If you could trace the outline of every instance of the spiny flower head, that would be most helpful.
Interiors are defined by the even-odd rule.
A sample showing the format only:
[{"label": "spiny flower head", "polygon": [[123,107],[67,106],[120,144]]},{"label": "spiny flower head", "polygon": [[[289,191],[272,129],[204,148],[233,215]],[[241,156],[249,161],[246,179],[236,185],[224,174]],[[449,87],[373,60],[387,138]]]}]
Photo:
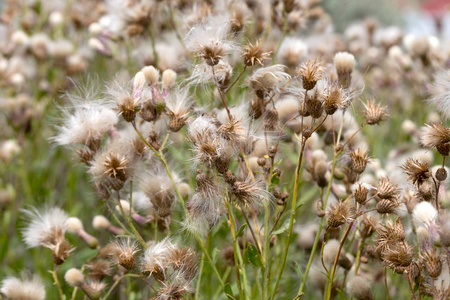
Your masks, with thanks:
[{"label": "spiny flower head", "polygon": [[350,98],[345,90],[336,84],[331,84],[326,87],[322,93],[322,95],[325,111],[327,115],[332,115],[339,109],[344,109],[348,107],[350,103]]},{"label": "spiny flower head", "polygon": [[167,113],[170,115],[169,129],[174,132],[178,132],[185,124],[189,116],[189,112],[191,109],[192,104],[192,100],[189,95],[187,89],[179,89],[170,93],[170,96],[166,104]]},{"label": "spiny flower head", "polygon": [[40,278],[36,276],[25,276],[24,274],[23,278],[18,278],[10,276],[2,280],[0,288],[0,293],[8,299],[17,300],[44,300],[46,297],[45,287]]},{"label": "spiny flower head", "polygon": [[68,217],[64,211],[56,207],[44,208],[40,210],[33,208],[29,210],[23,210],[26,216],[28,223],[26,227],[22,230],[24,240],[28,247],[32,248],[33,247],[41,246],[51,249],[55,263],[60,264],[68,257],[73,250],[65,238],[66,224]]},{"label": "spiny flower head", "polygon": [[113,260],[119,265],[123,267],[128,270],[133,270],[136,266],[136,255],[140,250],[138,246],[138,242],[130,238],[117,238],[114,242],[115,251],[113,253]]},{"label": "spiny flower head", "polygon": [[448,144],[450,141],[450,129],[445,127],[442,123],[436,124],[435,122],[430,124],[425,124],[425,126],[421,128],[421,133],[420,140],[422,145],[426,148],[433,149],[431,148],[437,147],[439,151],[442,155],[447,156],[449,152],[447,148],[450,148]]},{"label": "spiny flower head", "polygon": [[171,251],[176,246],[169,240],[171,239],[166,238],[160,242],[153,245],[146,249],[143,256],[141,260],[140,269],[142,273],[148,276],[153,276],[156,280],[163,281],[165,280],[165,270],[168,266],[169,261],[171,256]]},{"label": "spiny flower head", "polygon": [[397,272],[399,271],[403,271],[403,268],[408,267],[412,263],[413,255],[413,246],[408,245],[404,240],[404,242],[392,244],[393,245],[388,246],[382,254],[382,258],[386,265],[392,269]]},{"label": "spiny flower head", "polygon": [[253,181],[251,177],[247,177],[244,181],[235,181],[231,186],[231,192],[235,197],[237,204],[243,207],[248,208],[252,210],[258,211],[259,207],[262,205],[264,200],[268,201],[272,195],[262,187],[262,182],[257,180]]},{"label": "spiny flower head", "polygon": [[234,41],[232,41],[230,33],[231,24],[229,19],[227,17],[219,16],[211,16],[192,27],[188,33],[185,39],[186,46],[188,50],[192,51],[199,57],[203,58],[208,66],[216,66],[222,58],[233,50],[237,48]]},{"label": "spiny flower head", "polygon": [[253,66],[256,64],[260,64],[262,67],[264,61],[269,59],[270,57],[270,53],[272,52],[264,52],[261,43],[262,42],[258,40],[255,45],[249,42],[247,46],[244,49],[243,58],[244,56],[244,64],[247,66]]},{"label": "spiny flower head", "polygon": [[269,67],[259,69],[254,72],[249,79],[249,84],[250,86],[260,98],[264,98],[264,94],[269,92],[278,90],[290,77],[290,75],[284,72],[285,66],[277,64]]},{"label": "spiny flower head", "polygon": [[384,199],[396,199],[400,190],[397,186],[398,185],[393,184],[389,178],[387,177],[382,177],[379,181],[379,183],[377,189],[377,194],[379,198]]},{"label": "spiny flower head", "polygon": [[422,256],[425,266],[425,268],[428,274],[431,278],[435,279],[441,274],[442,270],[442,263],[440,255],[437,253],[436,248],[434,248],[430,251],[424,250],[424,254]]},{"label": "spiny flower head", "polygon": [[324,72],[324,68],[322,64],[319,60],[315,59],[311,60],[308,60],[305,62],[298,68],[297,73],[302,77],[303,83],[303,88],[307,90],[312,90],[316,85],[317,81],[321,80],[323,78]]},{"label": "spiny flower head", "polygon": [[331,205],[329,210],[328,211],[328,218],[327,225],[328,223],[328,228],[338,228],[342,225],[352,220],[353,216],[352,209],[348,202],[344,201],[339,201],[336,205]]},{"label": "spiny flower head", "polygon": [[352,168],[355,172],[359,174],[363,173],[365,169],[367,164],[370,160],[370,158],[368,155],[368,150],[365,151],[360,148],[355,149],[357,150],[351,150],[349,154],[351,158],[352,162]]},{"label": "spiny flower head", "polygon": [[431,177],[431,173],[428,168],[428,165],[416,159],[412,158],[408,158],[407,160],[401,167],[406,174],[408,175],[408,179],[414,184],[420,185]]},{"label": "spiny flower head", "polygon": [[367,124],[372,125],[379,124],[379,122],[384,121],[388,115],[387,111],[387,107],[380,104],[376,104],[374,99],[370,100],[368,100],[364,105],[365,109],[363,112]]},{"label": "spiny flower head", "polygon": [[119,111],[118,116],[122,115],[123,119],[128,122],[134,121],[139,110],[141,102],[141,96],[143,92],[144,82],[145,84],[145,78],[141,71],[137,74],[142,74],[142,80],[137,80],[139,81],[133,83],[133,88],[131,87],[132,83],[123,84],[116,82],[107,87],[106,93],[109,98],[110,102],[115,104],[114,110]]}]

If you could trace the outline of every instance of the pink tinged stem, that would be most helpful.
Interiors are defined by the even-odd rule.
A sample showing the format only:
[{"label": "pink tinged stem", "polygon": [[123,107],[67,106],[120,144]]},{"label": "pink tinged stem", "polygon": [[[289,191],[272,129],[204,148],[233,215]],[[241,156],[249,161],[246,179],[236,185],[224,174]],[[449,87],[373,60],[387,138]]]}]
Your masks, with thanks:
[{"label": "pink tinged stem", "polygon": [[77,233],[78,235],[90,248],[95,249],[99,244],[98,239],[88,233],[83,229],[80,229]]},{"label": "pink tinged stem", "polygon": [[148,224],[148,219],[142,216],[137,213],[133,213],[132,215],[132,219],[139,225],[141,226],[145,226],[146,224],[147,222]]},{"label": "pink tinged stem", "polygon": [[125,233],[123,229],[112,225],[109,225],[107,228],[107,230],[115,235],[123,235]]}]

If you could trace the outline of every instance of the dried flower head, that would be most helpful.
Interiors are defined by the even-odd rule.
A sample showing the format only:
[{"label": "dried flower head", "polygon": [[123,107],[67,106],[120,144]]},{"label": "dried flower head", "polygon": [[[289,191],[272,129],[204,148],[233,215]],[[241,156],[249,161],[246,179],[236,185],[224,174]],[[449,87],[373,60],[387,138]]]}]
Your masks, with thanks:
[{"label": "dried flower head", "polygon": [[156,280],[161,281],[165,281],[166,275],[165,270],[168,266],[171,254],[172,254],[171,250],[176,246],[167,238],[160,242],[153,245],[146,249],[143,256],[141,260],[140,269],[143,274],[147,276],[153,276]]},{"label": "dried flower head", "polygon": [[317,81],[321,80],[323,77],[324,72],[324,68],[322,64],[319,60],[315,59],[311,60],[309,60],[305,62],[298,68],[297,73],[302,77],[303,83],[303,88],[307,90],[312,90],[316,85]]},{"label": "dried flower head", "polygon": [[177,132],[185,125],[187,120],[189,116],[189,112],[191,109],[192,104],[192,100],[189,96],[187,89],[178,89],[180,90],[173,91],[170,95],[170,97],[166,103],[167,111],[170,117],[170,121],[168,127],[172,132]]},{"label": "dried flower head", "polygon": [[382,257],[385,264],[392,269],[397,272],[403,272],[405,267],[407,267],[411,265],[413,257],[413,246],[408,245],[404,240],[404,242],[392,244],[382,253]]},{"label": "dried flower head", "polygon": [[263,182],[257,180],[253,181],[251,177],[247,177],[244,181],[235,181],[231,186],[231,192],[235,197],[237,204],[241,206],[246,208],[250,208],[251,210],[258,211],[264,200],[270,200],[271,194],[262,186]]},{"label": "dried flower head", "polygon": [[356,63],[355,61],[355,57],[351,54],[347,52],[339,52],[335,54],[334,59],[334,65],[335,65],[338,76],[339,81],[343,88],[347,88],[350,86],[351,80],[351,75],[353,71],[354,67]]},{"label": "dried flower head", "polygon": [[353,220],[353,210],[349,203],[345,201],[339,201],[336,205],[331,205],[327,213],[328,217],[327,226],[329,228],[338,228],[342,225],[352,220]]},{"label": "dried flower head", "polygon": [[138,247],[138,242],[129,238],[117,238],[114,242],[115,251],[113,253],[113,259],[115,263],[123,267],[128,270],[133,270],[136,266],[136,253],[140,251]]},{"label": "dried flower head", "polygon": [[357,203],[362,204],[364,204],[367,198],[367,196],[370,191],[372,187],[369,185],[365,183],[361,182],[354,184],[352,191],[353,191],[353,195]]},{"label": "dried flower head", "polygon": [[32,248],[33,247],[42,246],[48,248],[52,251],[53,259],[56,264],[60,264],[63,263],[73,250],[65,238],[67,216],[65,212],[55,206],[51,208],[44,208],[40,210],[33,208],[29,210],[23,210],[27,219],[27,226],[22,230],[24,240],[28,247]]},{"label": "dried flower head", "polygon": [[2,280],[0,288],[0,293],[6,297],[6,299],[23,300],[44,300],[46,297],[45,287],[40,278],[36,276],[28,276],[24,275],[22,279],[10,276]]},{"label": "dried flower head", "polygon": [[284,72],[285,66],[277,64],[269,67],[259,69],[254,72],[249,79],[249,85],[255,92],[258,97],[263,99],[268,92],[275,91],[279,89],[290,77],[290,75]]},{"label": "dried flower head", "polygon": [[264,52],[263,47],[262,49],[261,41],[258,40],[255,45],[249,42],[247,46],[244,49],[243,55],[244,59],[244,62],[245,66],[253,66],[256,64],[265,65],[262,63],[266,60],[270,59],[270,53],[272,52]]},{"label": "dried flower head", "polygon": [[450,151],[450,144],[449,146],[450,138],[450,129],[445,127],[442,123],[437,124],[431,123],[432,124],[427,124],[421,129],[421,133],[420,140],[422,145],[426,148],[433,149],[431,148],[437,147],[442,156],[447,156]]},{"label": "dried flower head", "polygon": [[[135,120],[137,112],[139,111],[141,103],[141,97],[143,90],[143,83],[135,84],[131,82],[127,84],[122,84],[118,82],[114,82],[114,83],[107,87],[106,93],[109,98],[109,101],[115,105],[114,110],[119,111],[118,116],[122,115],[123,119],[128,122],[131,122]],[[141,81],[145,82],[144,74],[142,75],[143,79]]]},{"label": "dried flower head", "polygon": [[351,158],[352,164],[352,168],[355,172],[359,174],[363,173],[365,169],[367,164],[370,160],[370,158],[368,155],[368,150],[365,151],[360,148],[355,149],[357,150],[351,150],[349,154]]},{"label": "dried flower head", "polygon": [[393,184],[388,177],[384,177],[380,179],[377,189],[377,196],[382,199],[388,199],[386,200],[396,199],[398,196],[399,191],[400,191],[397,185]]},{"label": "dried flower head", "polygon": [[438,71],[433,75],[434,82],[430,86],[430,91],[432,95],[428,100],[430,102],[435,105],[436,108],[447,120],[450,116],[450,70],[442,69]]},{"label": "dried flower head", "polygon": [[379,124],[379,122],[384,121],[388,115],[387,111],[387,107],[380,104],[376,104],[374,99],[370,100],[368,100],[364,105],[365,109],[363,112],[367,124],[372,125]]},{"label": "dried flower head", "polygon": [[441,259],[436,250],[436,248],[434,248],[430,251],[424,250],[424,254],[422,256],[424,262],[425,268],[428,274],[431,278],[435,279],[441,274],[442,270],[442,263]]},{"label": "dried flower head", "polygon": [[229,18],[222,16],[211,16],[191,28],[185,39],[186,46],[189,50],[194,52],[199,57],[203,58],[208,66],[216,66],[222,58],[233,50],[237,48],[234,42],[231,40],[230,29],[231,24]]},{"label": "dried flower head", "polygon": [[336,84],[331,84],[326,87],[322,93],[322,96],[324,104],[325,113],[328,115],[332,115],[339,109],[344,109],[348,107],[350,103],[350,98],[347,93],[343,88]]},{"label": "dried flower head", "polygon": [[347,289],[350,295],[358,300],[373,300],[374,298],[371,290],[371,286],[368,280],[360,276],[356,276],[349,280],[349,281],[347,285]]},{"label": "dried flower head", "polygon": [[406,174],[408,175],[408,179],[414,184],[420,185],[431,177],[431,173],[428,168],[428,165],[416,159],[412,158],[408,158],[407,160],[401,167]]}]

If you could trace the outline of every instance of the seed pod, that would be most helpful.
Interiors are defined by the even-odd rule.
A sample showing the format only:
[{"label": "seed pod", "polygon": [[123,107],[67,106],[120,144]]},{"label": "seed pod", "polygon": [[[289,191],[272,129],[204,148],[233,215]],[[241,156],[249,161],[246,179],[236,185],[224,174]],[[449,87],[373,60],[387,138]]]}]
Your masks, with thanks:
[{"label": "seed pod", "polygon": [[432,248],[434,249],[430,252],[426,250],[424,251],[425,253],[423,257],[426,271],[431,278],[435,279],[441,274],[442,270],[442,262],[439,255],[437,253],[435,248]]},{"label": "seed pod", "polygon": [[445,168],[444,167],[440,167],[436,172],[435,176],[437,180],[442,182],[442,181],[446,180],[447,176],[447,172]]},{"label": "seed pod", "polygon": [[384,199],[380,199],[382,200],[377,203],[376,208],[377,212],[381,214],[390,214],[395,213],[395,209],[397,206],[395,203],[390,200]]}]

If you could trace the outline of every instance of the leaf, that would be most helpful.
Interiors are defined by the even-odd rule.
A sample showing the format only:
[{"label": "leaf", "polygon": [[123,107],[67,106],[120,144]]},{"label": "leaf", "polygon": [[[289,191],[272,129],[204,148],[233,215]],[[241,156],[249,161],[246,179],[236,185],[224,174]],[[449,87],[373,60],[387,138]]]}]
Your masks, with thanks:
[{"label": "leaf", "polygon": [[228,282],[224,287],[224,291],[228,299],[235,300],[234,296],[233,298],[232,288],[231,290],[231,286]]},{"label": "leaf", "polygon": [[[273,234],[280,234],[286,231],[289,227],[290,218],[287,218],[284,222],[282,226],[278,229],[273,232]],[[295,223],[296,221],[294,218],[293,222]]]},{"label": "leaf", "polygon": [[303,279],[303,275],[304,276],[302,271],[301,271],[297,261],[295,261],[296,270],[299,277],[299,279]]},{"label": "leaf", "polygon": [[238,237],[242,235],[244,231],[247,226],[247,223],[244,223],[244,225],[243,223],[237,233],[236,237]]},{"label": "leaf", "polygon": [[296,212],[302,207],[304,203],[301,203],[297,205],[295,209],[295,213]]},{"label": "leaf", "polygon": [[277,174],[273,174],[271,180],[271,184],[274,185],[278,185],[280,183],[280,179]]},{"label": "leaf", "polygon": [[247,248],[248,254],[248,256],[250,263],[256,267],[260,268],[264,268],[264,264],[263,263],[260,255],[256,247],[253,245],[249,243],[248,244]]},{"label": "leaf", "polygon": [[213,264],[216,264],[218,257],[218,253],[219,255],[220,251],[218,248],[214,248],[212,255],[212,260]]},{"label": "leaf", "polygon": [[283,160],[282,159],[278,160],[278,161],[274,163],[274,167],[278,166]]}]

